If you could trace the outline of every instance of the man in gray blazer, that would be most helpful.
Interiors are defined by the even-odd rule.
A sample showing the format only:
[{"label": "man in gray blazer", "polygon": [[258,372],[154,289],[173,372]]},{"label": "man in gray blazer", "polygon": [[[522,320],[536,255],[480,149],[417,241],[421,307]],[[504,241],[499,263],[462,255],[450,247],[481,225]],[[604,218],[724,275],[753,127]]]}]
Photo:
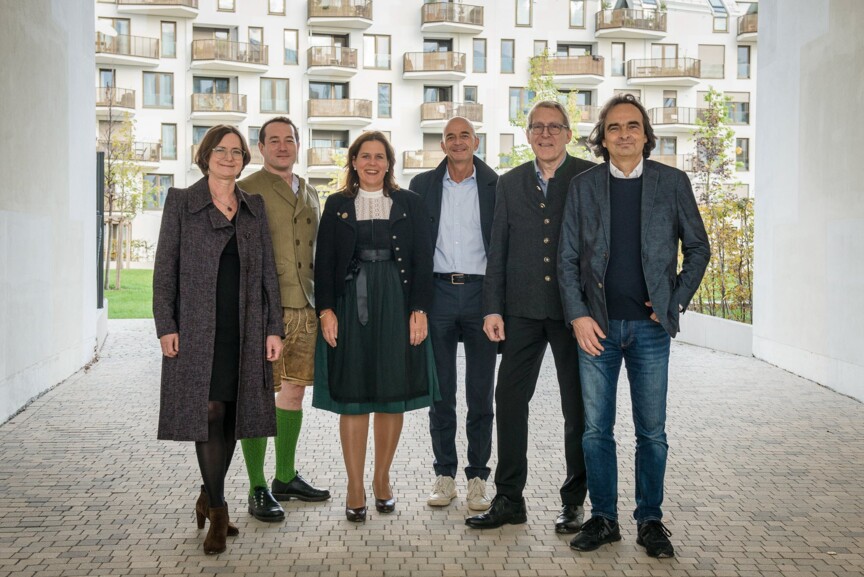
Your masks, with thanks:
[{"label": "man in gray blazer", "polygon": [[534,392],[547,344],[554,356],[564,418],[564,445],[567,471],[560,493],[563,508],[553,523],[558,533],[573,533],[581,526],[586,489],[586,477],[581,440],[584,424],[578,365],[578,347],[571,337],[564,318],[557,278],[556,261],[561,220],[569,182],[574,176],[591,167],[593,163],[567,155],[566,145],[573,138],[566,109],[554,100],[535,103],[528,116],[527,138],[536,157],[499,177],[488,262],[483,287],[484,331],[491,341],[503,344],[495,396],[496,408],[498,465],[495,474],[496,495],[488,512],[465,519],[468,526],[482,529],[527,522],[527,513],[523,494],[528,472],[528,434],[529,404]]},{"label": "man in gray blazer", "polygon": [[[614,96],[604,107],[589,140],[596,154],[607,161],[572,179],[563,220],[558,264],[560,285],[566,318],[579,345],[579,363],[585,412],[584,452],[593,515],[570,542],[571,548],[584,552],[621,539],[617,518],[617,469],[614,433],[617,382],[622,360],[627,367],[636,437],[636,500],[637,544],[644,546],[649,557],[674,557],[669,531],[662,522],[663,489],[668,447],[665,430],[670,339],[677,334],[679,315],[685,310],[698,287],[710,258],[709,241],[686,173],[647,159],[656,141],[645,109],[631,94]],[[679,270],[678,263],[679,245],[684,257]]]}]

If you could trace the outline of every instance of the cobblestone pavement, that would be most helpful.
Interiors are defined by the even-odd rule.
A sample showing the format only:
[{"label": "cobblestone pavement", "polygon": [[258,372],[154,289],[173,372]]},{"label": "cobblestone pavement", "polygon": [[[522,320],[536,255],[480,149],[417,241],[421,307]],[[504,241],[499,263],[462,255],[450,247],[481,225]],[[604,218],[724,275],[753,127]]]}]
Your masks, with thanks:
[{"label": "cobblestone pavement", "polygon": [[[464,524],[466,480],[457,479],[459,498],[448,508],[432,510],[424,502],[433,480],[426,411],[410,412],[392,471],[398,510],[392,515],[375,514],[362,526],[344,519],[345,482],[335,415],[307,408],[297,465],[307,479],[334,492],[329,503],[286,503],[286,522],[265,525],[245,513],[246,483],[239,447],[228,481],[227,494],[232,516],[242,532],[222,555],[207,557],[200,548],[205,532],[196,528],[192,507],[200,486],[191,443],[158,442],[155,438],[160,357],[151,321],[110,321],[110,333],[99,362],[48,392],[0,428],[0,576],[149,575],[339,576],[614,576],[863,576],[864,567],[864,405],[765,363],[681,344],[673,345],[669,406],[670,458],[666,483],[665,521],[672,531],[678,557],[662,561],[648,558],[635,543],[635,527],[629,514],[633,507],[633,433],[626,382],[620,387],[618,436],[623,541],[586,554],[569,550],[567,537],[554,534],[552,523],[559,504],[557,489],[563,478],[562,420],[553,369],[547,358],[532,406],[527,524],[486,531],[469,530]],[[460,430],[460,455],[464,455],[464,418]],[[273,471],[271,448],[268,455],[268,475]]]}]

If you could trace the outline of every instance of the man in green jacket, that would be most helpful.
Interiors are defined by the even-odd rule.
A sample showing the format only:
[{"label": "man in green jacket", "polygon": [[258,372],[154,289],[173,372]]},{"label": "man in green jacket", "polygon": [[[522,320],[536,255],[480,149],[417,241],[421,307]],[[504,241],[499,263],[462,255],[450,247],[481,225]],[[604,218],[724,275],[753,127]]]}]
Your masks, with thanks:
[{"label": "man in green jacket", "polygon": [[297,128],[288,117],[277,117],[266,121],[260,130],[258,146],[264,160],[264,168],[237,183],[242,190],[263,196],[272,239],[280,290],[286,336],[281,359],[273,363],[276,402],[277,434],[275,438],[276,456],[276,474],[269,489],[264,472],[267,438],[243,439],[241,443],[250,481],[249,511],[257,520],[278,522],[284,519],[284,511],[278,502],[293,499],[308,501],[323,501],[330,498],[329,491],[315,488],[299,475],[295,467],[295,455],[302,422],[302,404],[306,387],[313,385],[314,353],[318,319],[315,314],[312,264],[320,211],[318,196],[314,188],[293,172],[299,141]]}]

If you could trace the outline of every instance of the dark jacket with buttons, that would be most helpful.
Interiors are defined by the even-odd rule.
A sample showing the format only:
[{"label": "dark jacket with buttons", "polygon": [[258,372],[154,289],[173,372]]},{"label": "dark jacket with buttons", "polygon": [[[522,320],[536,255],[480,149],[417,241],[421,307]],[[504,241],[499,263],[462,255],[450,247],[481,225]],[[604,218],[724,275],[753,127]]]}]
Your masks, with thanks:
[{"label": "dark jacket with buttons", "polygon": [[[420,198],[416,193],[403,189],[390,192],[393,203],[389,219],[391,227],[391,246],[400,274],[403,290],[410,310],[428,311],[432,299],[433,257],[434,246],[429,229],[429,216]],[[335,309],[337,299],[344,293],[347,275],[354,255],[357,237],[357,222],[354,199],[340,194],[332,194],[326,200],[319,227],[315,260],[315,300],[317,310]]]},{"label": "dark jacket with buttons", "polygon": [[549,181],[545,198],[538,181],[534,161],[527,162],[499,177],[498,182],[490,248],[483,290],[483,305],[484,315],[494,314],[509,315],[533,319],[564,319],[557,277],[557,258],[560,230],[569,183],[573,177],[594,166],[592,162],[568,156]]}]

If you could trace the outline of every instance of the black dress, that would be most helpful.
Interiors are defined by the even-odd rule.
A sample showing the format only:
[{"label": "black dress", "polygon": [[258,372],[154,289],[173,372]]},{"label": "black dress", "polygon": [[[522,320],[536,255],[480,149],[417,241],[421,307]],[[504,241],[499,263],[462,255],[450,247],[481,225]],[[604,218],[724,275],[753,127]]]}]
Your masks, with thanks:
[{"label": "black dress", "polygon": [[[238,393],[240,348],[239,304],[240,296],[240,261],[236,233],[231,236],[220,257],[216,289],[216,319],[215,342],[209,396],[209,401],[236,402]],[[234,223],[237,215],[230,222]]]}]

